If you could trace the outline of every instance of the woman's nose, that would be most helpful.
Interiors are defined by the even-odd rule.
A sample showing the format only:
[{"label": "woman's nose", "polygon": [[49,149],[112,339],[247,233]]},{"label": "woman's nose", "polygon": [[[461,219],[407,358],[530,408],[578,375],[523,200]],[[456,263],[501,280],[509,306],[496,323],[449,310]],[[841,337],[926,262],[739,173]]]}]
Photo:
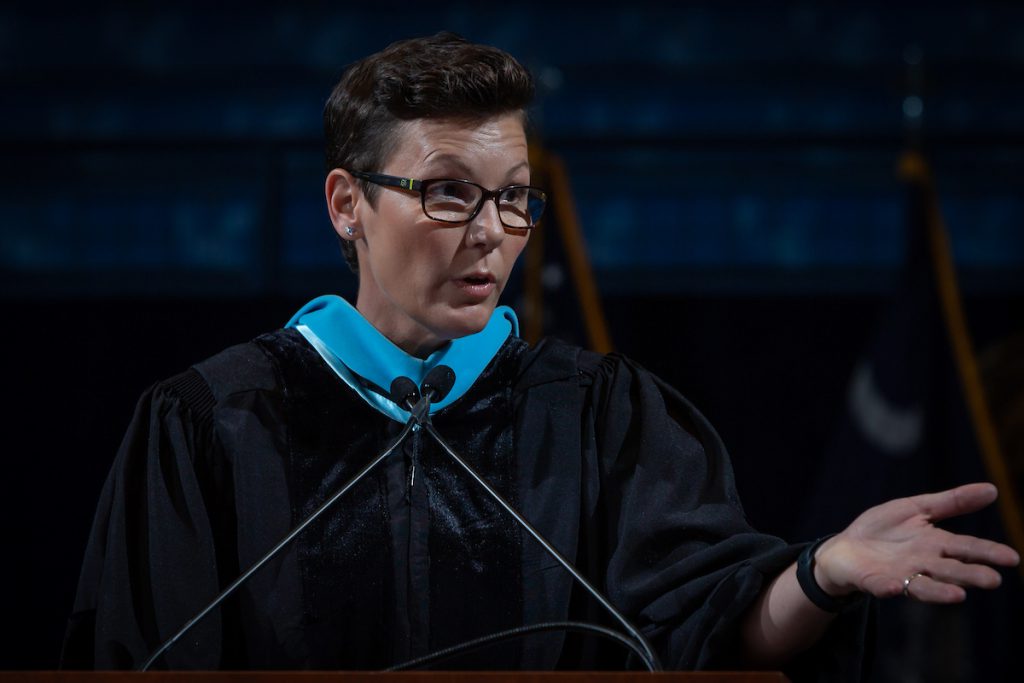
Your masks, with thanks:
[{"label": "woman's nose", "polygon": [[490,250],[499,246],[505,237],[505,231],[499,216],[497,204],[493,199],[488,199],[470,223],[467,232],[467,239],[469,246],[483,246]]}]

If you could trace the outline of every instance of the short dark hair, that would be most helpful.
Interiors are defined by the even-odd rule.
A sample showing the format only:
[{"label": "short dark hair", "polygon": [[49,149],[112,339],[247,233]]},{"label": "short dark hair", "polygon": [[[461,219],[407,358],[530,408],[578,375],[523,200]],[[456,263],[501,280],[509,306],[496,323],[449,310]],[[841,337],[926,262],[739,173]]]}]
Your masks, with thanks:
[{"label": "short dark hair", "polygon": [[[533,81],[528,71],[509,54],[497,48],[471,43],[455,33],[442,32],[432,36],[400,41],[349,66],[332,92],[324,108],[323,118],[326,141],[326,170],[342,169],[378,172],[394,151],[396,139],[395,129],[401,122],[416,119],[461,119],[477,121],[517,111],[524,113],[534,94]],[[358,263],[353,242],[342,240],[342,251],[350,268],[358,274]],[[359,180],[372,207],[379,187]]]}]

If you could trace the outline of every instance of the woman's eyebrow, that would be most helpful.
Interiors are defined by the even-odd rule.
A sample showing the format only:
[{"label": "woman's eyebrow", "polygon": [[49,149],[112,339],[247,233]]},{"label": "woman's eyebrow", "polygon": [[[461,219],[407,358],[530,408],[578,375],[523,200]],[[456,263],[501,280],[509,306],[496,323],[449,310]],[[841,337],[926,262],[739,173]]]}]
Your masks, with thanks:
[{"label": "woman's eyebrow", "polygon": [[[474,172],[465,162],[462,158],[457,155],[449,153],[440,153],[435,156],[428,154],[425,158],[431,168],[437,165],[442,165],[453,168],[467,179],[472,179]],[[529,169],[529,161],[523,160],[511,168],[506,173],[506,178],[510,178],[523,168]]]},{"label": "woman's eyebrow", "polygon": [[528,171],[530,170],[530,166],[528,160],[524,160],[512,167],[506,174],[506,178],[510,178],[522,169],[524,168]]},{"label": "woman's eyebrow", "polygon": [[431,157],[432,153],[426,156],[424,160],[428,162],[431,166],[442,165],[453,167],[468,178],[473,173],[469,167],[459,156],[449,153],[441,153]]}]

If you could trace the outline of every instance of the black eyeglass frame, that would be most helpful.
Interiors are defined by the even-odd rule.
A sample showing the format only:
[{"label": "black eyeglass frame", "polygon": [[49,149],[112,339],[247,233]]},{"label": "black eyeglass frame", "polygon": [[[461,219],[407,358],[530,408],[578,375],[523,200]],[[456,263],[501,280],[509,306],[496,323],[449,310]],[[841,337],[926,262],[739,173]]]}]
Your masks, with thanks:
[{"label": "black eyeglass frame", "polygon": [[[537,225],[547,204],[547,192],[541,188],[529,185],[510,185],[491,190],[469,180],[454,178],[435,178],[420,180],[390,175],[347,170],[354,177],[379,186],[393,187],[418,192],[421,198],[421,207],[425,215],[432,220],[450,224],[462,224],[471,221],[478,215],[486,201],[493,199],[498,209],[498,217],[504,227],[514,230],[531,230]],[[452,220],[433,217],[426,209],[426,189],[432,184],[439,182],[456,182],[471,185],[481,190],[481,197],[473,211],[464,219]],[[499,195],[511,189],[525,189],[538,192],[544,204],[536,219],[531,218],[532,224],[524,226],[507,224],[502,217],[501,207],[498,201]]]}]

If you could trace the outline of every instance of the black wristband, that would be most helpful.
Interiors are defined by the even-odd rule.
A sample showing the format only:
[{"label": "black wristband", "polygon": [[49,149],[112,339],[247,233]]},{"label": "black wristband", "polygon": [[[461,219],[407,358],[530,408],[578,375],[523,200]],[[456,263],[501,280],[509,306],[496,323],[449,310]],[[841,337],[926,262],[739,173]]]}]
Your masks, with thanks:
[{"label": "black wristband", "polygon": [[843,596],[831,596],[822,589],[814,578],[814,556],[818,548],[834,534],[823,537],[806,547],[797,560],[796,576],[800,586],[804,593],[810,601],[822,610],[833,613],[837,613],[862,599],[863,593],[856,592]]}]

